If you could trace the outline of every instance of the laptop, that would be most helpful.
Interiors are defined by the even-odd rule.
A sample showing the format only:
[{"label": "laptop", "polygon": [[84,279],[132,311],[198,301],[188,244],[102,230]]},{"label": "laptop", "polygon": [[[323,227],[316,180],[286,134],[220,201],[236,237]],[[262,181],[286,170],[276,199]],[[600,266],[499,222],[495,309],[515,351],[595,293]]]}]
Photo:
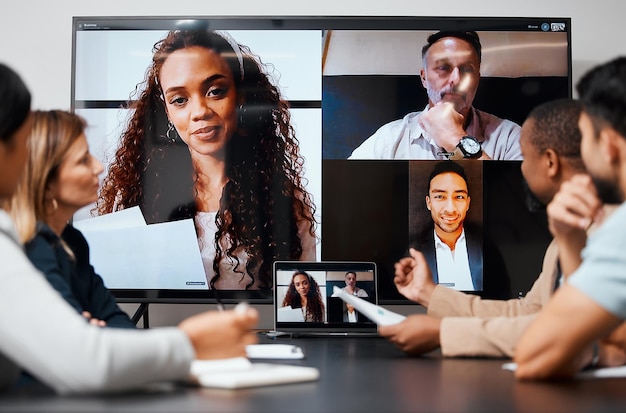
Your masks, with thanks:
[{"label": "laptop", "polygon": [[[285,261],[275,261],[273,268],[274,290],[274,331],[268,333],[268,337],[289,336],[377,336],[377,325],[364,315],[345,303],[341,298],[332,296],[334,287],[351,290],[348,286],[349,278],[356,278],[356,288],[351,293],[374,304],[378,304],[377,286],[378,284],[376,264],[372,262],[323,261],[319,262]],[[307,291],[308,285],[307,302],[316,303],[303,308],[300,294]]]}]

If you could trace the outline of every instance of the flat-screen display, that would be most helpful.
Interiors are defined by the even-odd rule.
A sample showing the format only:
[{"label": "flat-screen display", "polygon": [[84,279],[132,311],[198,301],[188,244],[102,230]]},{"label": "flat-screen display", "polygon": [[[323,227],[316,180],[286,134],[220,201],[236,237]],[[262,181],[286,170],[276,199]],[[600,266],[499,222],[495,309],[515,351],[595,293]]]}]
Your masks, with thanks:
[{"label": "flat-screen display", "polygon": [[[121,302],[214,302],[217,295],[225,301],[273,302],[272,260],[371,261],[378,265],[378,303],[408,303],[393,285],[394,263],[408,254],[408,246],[419,247],[436,219],[430,200],[428,179],[438,160],[403,157],[352,156],[383,126],[424,110],[430,99],[424,84],[422,50],[429,36],[440,31],[476,32],[481,49],[478,81],[472,107],[520,126],[533,106],[549,100],[571,96],[571,19],[559,17],[366,17],[254,16],[88,17],[73,18],[72,109],[87,120],[90,149],[104,164],[103,182],[116,173],[141,184],[109,187],[108,211],[90,205],[77,213],[73,221],[90,242],[92,265]],[[550,238],[543,211],[528,209],[520,167],[521,157],[513,155],[486,161],[462,160],[471,202],[465,218],[475,235],[466,234],[468,249],[473,237],[479,244],[480,271],[475,274],[472,253],[466,261],[471,271],[463,280],[448,280],[441,269],[437,281],[454,288],[488,297],[507,298],[526,291],[539,273],[544,250]],[[194,105],[194,98],[224,102],[229,89],[213,77],[204,79],[192,91],[180,77],[171,89],[165,82],[165,64],[154,71],[153,62],[167,55],[157,53],[168,41],[173,50],[183,49],[172,40],[179,32],[218,33],[222,60],[236,90],[231,108]],[[226,118],[221,129],[235,129],[223,149],[209,155],[222,172],[216,185],[198,185],[215,164],[198,160],[201,150],[188,143],[196,134],[210,143],[218,133],[205,127],[186,135],[184,127],[200,119]],[[246,141],[260,122],[265,122],[266,134],[280,141],[266,154]],[[236,89],[251,78],[247,65],[251,56],[265,76],[257,86]],[[274,86],[276,107],[254,101],[268,83]],[[257,184],[277,169],[281,184]],[[169,64],[169,72],[183,76],[185,72],[183,64]],[[151,83],[161,94],[145,99]],[[202,221],[218,228],[216,237],[203,226]],[[128,159],[126,146],[134,146],[136,158]],[[238,277],[225,277],[228,265]],[[216,248],[222,259],[214,266]],[[166,205],[155,213],[154,204]]]}]

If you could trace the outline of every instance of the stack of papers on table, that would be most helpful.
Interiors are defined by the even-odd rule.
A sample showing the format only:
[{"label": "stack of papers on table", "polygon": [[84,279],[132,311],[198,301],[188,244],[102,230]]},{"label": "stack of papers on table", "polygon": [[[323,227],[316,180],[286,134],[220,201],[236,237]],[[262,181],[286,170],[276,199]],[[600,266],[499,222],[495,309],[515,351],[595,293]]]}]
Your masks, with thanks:
[{"label": "stack of papers on table", "polygon": [[264,363],[254,363],[244,357],[216,360],[194,360],[191,365],[190,376],[190,381],[201,386],[228,389],[233,389],[302,382],[313,381],[319,379],[319,373],[318,369],[311,367]]}]

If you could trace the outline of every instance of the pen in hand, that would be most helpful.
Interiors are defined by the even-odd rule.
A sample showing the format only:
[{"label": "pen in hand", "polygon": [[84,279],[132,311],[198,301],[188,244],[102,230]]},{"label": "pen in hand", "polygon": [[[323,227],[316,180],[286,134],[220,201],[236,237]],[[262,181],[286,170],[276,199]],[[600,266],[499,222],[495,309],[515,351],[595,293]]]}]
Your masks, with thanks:
[{"label": "pen in hand", "polygon": [[[223,303],[217,290],[214,290],[214,296],[216,301],[216,305],[217,309],[221,312],[225,311],[225,307]],[[244,301],[241,301],[243,302],[239,302],[235,307],[234,310],[240,313],[245,313],[249,307],[248,303]]]},{"label": "pen in hand", "polygon": [[220,295],[217,289],[214,290],[214,295],[216,302],[217,310],[221,312],[223,312],[225,309],[224,305],[220,297]]}]

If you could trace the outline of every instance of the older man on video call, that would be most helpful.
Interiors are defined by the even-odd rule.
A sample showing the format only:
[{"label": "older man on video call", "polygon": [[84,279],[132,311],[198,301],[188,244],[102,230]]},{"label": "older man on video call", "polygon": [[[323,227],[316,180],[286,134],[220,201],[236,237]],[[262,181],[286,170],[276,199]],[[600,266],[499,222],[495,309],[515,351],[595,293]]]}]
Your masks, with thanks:
[{"label": "older man on video call", "polygon": [[348,271],[345,275],[345,287],[342,288],[342,290],[352,295],[363,298],[367,298],[369,296],[367,292],[363,289],[356,286],[357,278],[357,274],[353,271]]},{"label": "older man on video call", "polygon": [[428,94],[428,104],[422,112],[410,112],[402,119],[385,124],[353,151],[349,159],[481,159],[518,160],[522,159],[519,143],[520,126],[513,122],[476,109],[472,105],[479,84],[482,47],[477,33],[473,31],[441,31],[429,36],[422,50],[422,67],[420,74],[421,81]]}]

